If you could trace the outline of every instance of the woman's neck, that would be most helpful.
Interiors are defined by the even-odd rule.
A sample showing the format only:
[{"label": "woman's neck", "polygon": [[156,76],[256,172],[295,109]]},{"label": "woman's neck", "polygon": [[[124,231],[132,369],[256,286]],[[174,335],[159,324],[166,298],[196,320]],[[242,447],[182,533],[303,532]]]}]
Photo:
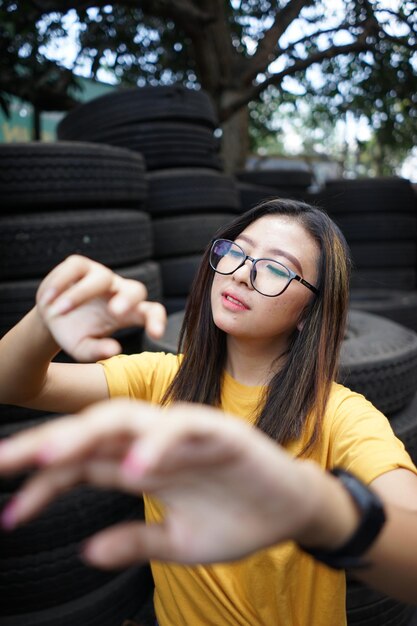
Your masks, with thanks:
[{"label": "woman's neck", "polygon": [[243,385],[252,386],[267,385],[275,374],[283,362],[285,349],[282,350],[283,354],[281,359],[277,358],[278,353],[275,345],[271,351],[270,346],[259,345],[259,343],[243,342],[233,337],[228,336],[227,341],[227,347],[226,370],[233,378]]}]

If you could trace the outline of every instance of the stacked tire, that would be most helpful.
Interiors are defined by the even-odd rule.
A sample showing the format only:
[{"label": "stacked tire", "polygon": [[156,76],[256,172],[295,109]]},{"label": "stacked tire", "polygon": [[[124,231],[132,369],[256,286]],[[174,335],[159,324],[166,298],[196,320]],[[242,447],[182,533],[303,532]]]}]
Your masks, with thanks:
[{"label": "stacked tire", "polygon": [[354,265],[352,277],[351,302],[352,307],[388,317],[417,331],[417,215],[416,196],[409,181],[401,178],[388,177],[351,180],[339,180],[329,181],[321,198],[325,208],[340,227],[350,245]]},{"label": "stacked tire", "polygon": [[237,185],[239,191],[242,211],[246,211],[261,201],[277,197],[304,200],[307,196],[309,187],[313,184],[313,173],[307,165],[301,168],[297,168],[291,167],[291,164],[286,164],[285,167],[269,168],[265,166],[248,170],[243,170],[236,173]]},{"label": "stacked tire", "polygon": [[146,209],[151,216],[154,236],[154,259],[159,262],[162,276],[163,302],[170,313],[183,308],[204,249],[220,226],[230,220],[235,211],[240,211],[240,204],[234,180],[221,172],[222,164],[218,154],[219,145],[215,133],[218,124],[213,106],[207,94],[202,91],[189,90],[179,85],[131,89],[105,95],[75,109],[60,122],[58,129],[58,138],[68,140],[86,140],[110,144],[141,152],[146,160],[148,191]]},{"label": "stacked tire", "polygon": [[[112,267],[118,272],[143,280],[153,295],[159,297],[157,276],[151,260],[152,244],[150,217],[143,211],[146,188],[143,158],[122,149],[85,143],[10,144],[0,146],[0,194],[2,198],[0,265],[0,324],[2,335],[33,307],[37,288],[45,274],[71,253],[83,254]],[[119,522],[143,518],[143,505],[140,499],[115,492],[83,487],[61,497],[37,519],[11,534],[0,535],[0,613],[3,626],[69,624],[87,624],[91,626],[114,626],[135,615],[152,591],[152,581],[148,567],[137,567],[123,574],[95,570],[84,564],[79,555],[79,543],[100,529]],[[44,412],[2,405],[0,409],[0,438],[56,417]],[[0,480],[0,501],[3,506],[27,475]],[[121,337],[122,343],[141,345],[141,338],[132,330]]]},{"label": "stacked tire", "polygon": [[[346,335],[342,345],[339,381],[353,390],[364,395],[389,417],[394,431],[403,442],[415,463],[417,462],[417,396],[414,392],[417,388],[417,333],[385,318],[364,312],[350,310]],[[355,581],[348,580],[347,591],[347,616],[349,626],[406,626],[414,612],[414,608],[380,594]],[[177,353],[179,334],[184,315],[182,311],[168,317],[167,331],[162,339],[158,340],[145,339],[145,350]]]},{"label": "stacked tire", "polygon": [[[0,146],[0,192],[2,199],[2,209],[0,237],[0,300],[2,304],[0,315],[0,330],[3,335],[34,305],[36,291],[42,279],[52,268],[71,254],[82,254],[110,267],[122,275],[142,281],[148,287],[149,299],[160,300],[162,296],[159,267],[152,259],[152,227],[148,214],[143,210],[146,194],[145,165],[142,157],[123,149],[80,142],[37,143],[9,144]],[[141,337],[138,330],[132,330],[122,333],[127,340],[124,348],[138,349]]]}]

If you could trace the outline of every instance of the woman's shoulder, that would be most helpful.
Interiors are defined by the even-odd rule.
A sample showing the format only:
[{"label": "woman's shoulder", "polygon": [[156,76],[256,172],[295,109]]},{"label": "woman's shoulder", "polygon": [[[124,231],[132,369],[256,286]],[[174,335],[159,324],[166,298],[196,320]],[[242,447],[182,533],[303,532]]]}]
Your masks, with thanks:
[{"label": "woman's shoulder", "polygon": [[333,382],[330,391],[326,409],[326,422],[334,424],[343,420],[347,420],[350,424],[356,420],[362,420],[367,419],[372,420],[377,419],[378,421],[382,418],[386,419],[382,412],[363,395],[339,383]]},{"label": "woman's shoulder", "polygon": [[330,403],[338,404],[347,402],[360,405],[365,404],[368,406],[373,406],[363,395],[347,387],[342,384],[337,382],[333,382],[330,389],[329,398]]},{"label": "woman's shoulder", "polygon": [[182,355],[159,352],[144,352],[136,354],[124,354],[116,356],[101,362],[104,368],[105,373],[111,396],[127,396],[145,399],[151,399],[149,395],[163,393],[175,376],[182,360]]}]

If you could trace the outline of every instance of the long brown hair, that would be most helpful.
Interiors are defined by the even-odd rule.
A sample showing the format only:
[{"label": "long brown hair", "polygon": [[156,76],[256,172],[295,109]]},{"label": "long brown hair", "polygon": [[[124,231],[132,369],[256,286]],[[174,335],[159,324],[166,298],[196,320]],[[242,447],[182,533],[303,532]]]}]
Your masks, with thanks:
[{"label": "long brown hair", "polygon": [[[299,222],[318,244],[320,251],[318,266],[318,295],[312,298],[304,313],[302,330],[294,331],[284,363],[270,381],[259,409],[256,422],[259,428],[281,444],[285,444],[300,437],[308,415],[314,409],[314,423],[311,436],[302,453],[306,453],[319,438],[321,422],[325,409],[332,381],[336,378],[341,344],[344,337],[348,303],[350,268],[350,254],[345,240],[339,229],[324,211],[303,202],[285,199],[276,199],[263,202],[240,216],[218,232],[216,237],[234,240],[247,226],[265,215],[286,215]],[[209,245],[205,252],[190,293],[179,338],[179,349],[184,355],[181,365],[172,383],[164,396],[163,403],[171,401],[186,401],[218,406],[220,402],[221,386],[226,359],[226,334],[215,326],[212,318],[210,297],[214,273],[209,264]]]}]

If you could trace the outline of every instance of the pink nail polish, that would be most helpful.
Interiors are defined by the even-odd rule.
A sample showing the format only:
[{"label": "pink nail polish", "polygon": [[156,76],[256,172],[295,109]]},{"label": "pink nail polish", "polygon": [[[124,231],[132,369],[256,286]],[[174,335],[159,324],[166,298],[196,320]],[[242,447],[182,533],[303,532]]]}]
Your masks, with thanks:
[{"label": "pink nail polish", "polygon": [[4,508],[1,514],[0,518],[0,522],[1,528],[5,531],[10,531],[14,529],[17,524],[17,497],[13,497],[9,502]]},{"label": "pink nail polish", "polygon": [[59,450],[52,448],[49,446],[43,448],[36,454],[36,458],[37,462],[43,465],[46,465],[55,461],[55,459],[59,457]]},{"label": "pink nail polish", "polygon": [[124,475],[127,479],[135,479],[139,477],[145,472],[146,466],[135,454],[129,453],[123,462],[121,466],[121,470]]},{"label": "pink nail polish", "polygon": [[93,561],[94,561],[97,555],[96,554],[95,545],[91,541],[87,541],[81,545],[80,548],[80,554],[83,559],[88,562]]}]

